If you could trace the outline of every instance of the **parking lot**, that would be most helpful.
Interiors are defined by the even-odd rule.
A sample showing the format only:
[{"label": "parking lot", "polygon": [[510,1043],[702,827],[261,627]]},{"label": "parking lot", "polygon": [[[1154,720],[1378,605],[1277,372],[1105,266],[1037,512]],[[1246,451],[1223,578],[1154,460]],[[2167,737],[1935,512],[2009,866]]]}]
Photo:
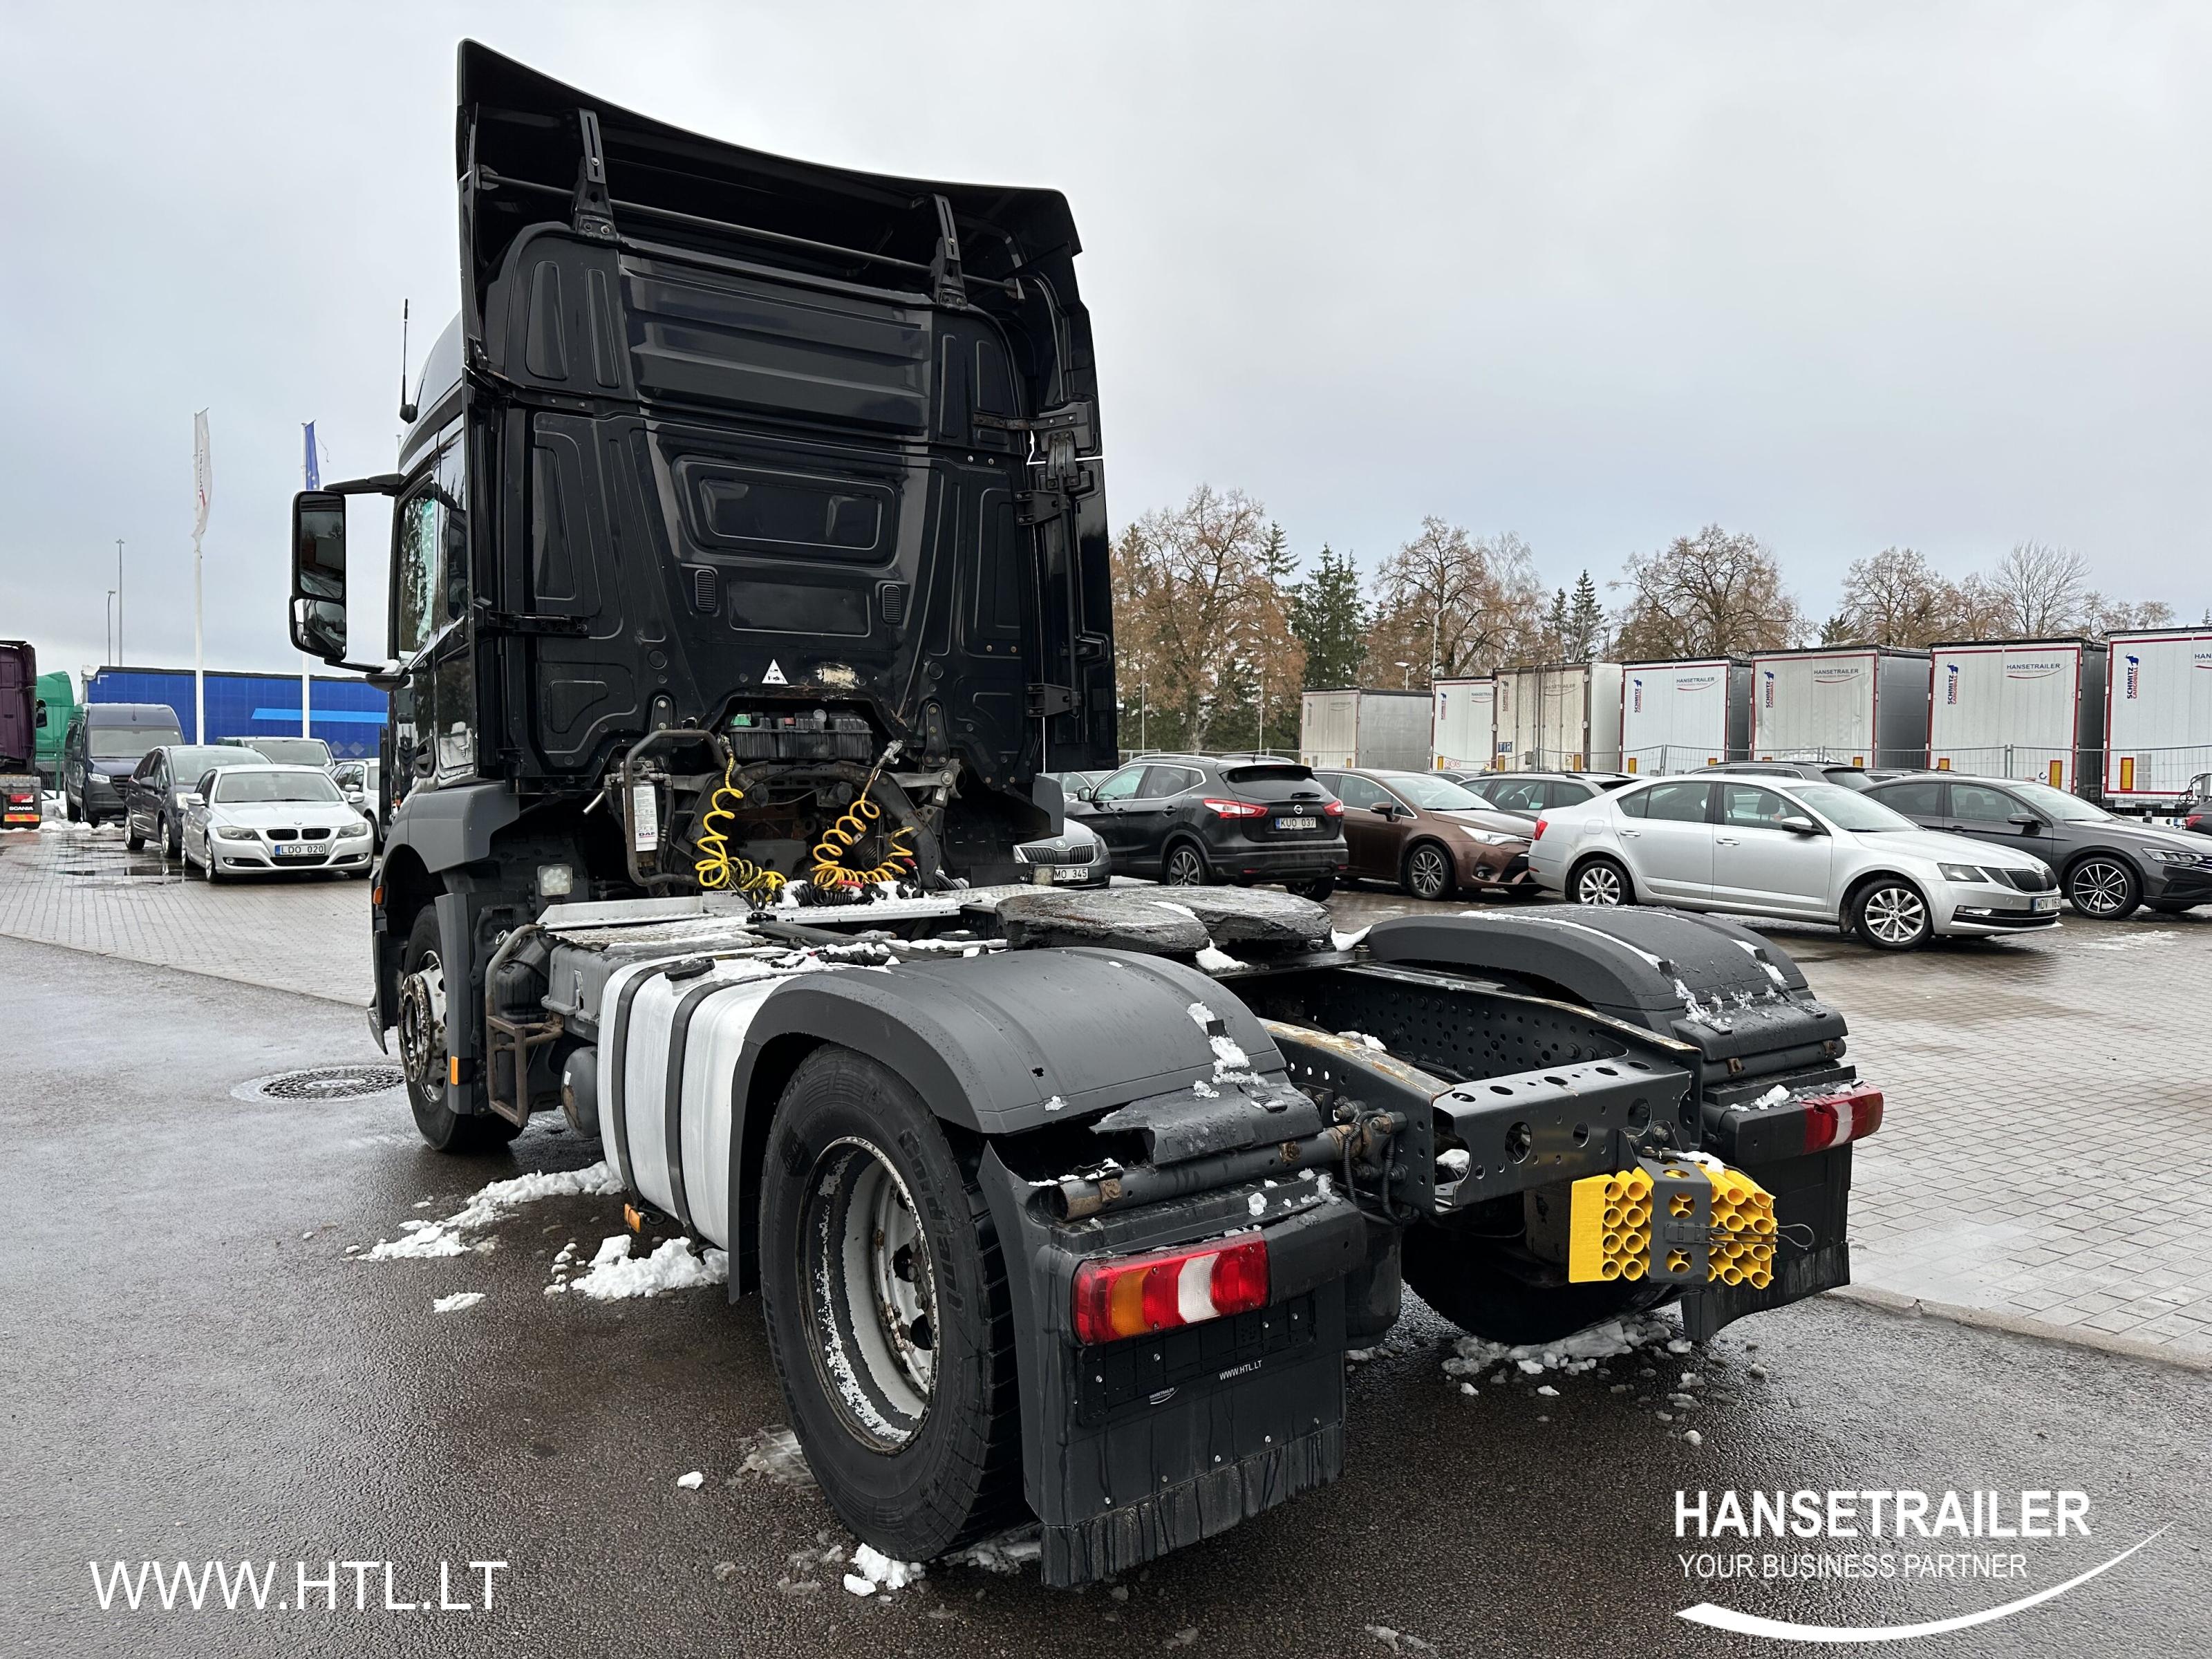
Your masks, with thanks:
[{"label": "parking lot", "polygon": [[[397,1091],[266,1097],[256,1081],[300,1069],[381,1061],[364,1025],[366,896],[359,882],[186,882],[106,833],[68,827],[0,848],[0,964],[21,1028],[6,1127],[23,1205],[5,1357],[15,1477],[0,1499],[0,1556],[32,1620],[0,1644],[22,1652],[499,1652],[1209,1653],[1752,1651],[1745,1640],[1680,1624],[1674,1611],[1706,1598],[1778,1616],[1887,1622],[1987,1605],[2021,1586],[1685,1583],[1672,1521],[1679,1487],[2081,1486],[2095,1494],[2096,1537],[2036,1555],[2035,1587],[2087,1569],[2161,1525],[2174,1528],[2124,1570],[1982,1637],[1936,1638],[1927,1651],[2068,1654],[2107,1647],[2118,1615],[2148,1651],[2204,1651],[2212,1640],[2201,1511],[2212,1312],[2193,1240],[2212,1224],[2212,1110],[2202,1091],[2201,985],[2212,964],[2212,922],[2162,917],[1888,957],[1812,927],[1771,930],[1852,1022],[1854,1056],[1889,1092],[1887,1122],[1858,1152],[1853,1231],[1857,1288],[1894,1306],[1831,1296],[1738,1325],[1693,1357],[1646,1350],[1577,1375],[1444,1374],[1454,1333],[1420,1310],[1354,1370],[1344,1480],[1080,1601],[981,1565],[943,1565],[911,1589],[862,1599],[840,1587],[850,1540],[790,1461],[757,1305],[709,1289],[605,1303],[557,1290],[621,1224],[618,1200],[580,1184],[495,1209],[451,1256],[368,1258],[516,1174],[585,1170],[598,1154],[543,1118],[505,1154],[449,1160],[420,1146]],[[175,1555],[395,1563],[400,1611],[352,1605],[237,1619],[97,1607],[86,1562]],[[494,1617],[426,1608],[439,1561],[507,1560]],[[1419,907],[1377,889],[1333,901],[1346,927]],[[1914,1300],[1995,1329],[1900,1312]]]}]

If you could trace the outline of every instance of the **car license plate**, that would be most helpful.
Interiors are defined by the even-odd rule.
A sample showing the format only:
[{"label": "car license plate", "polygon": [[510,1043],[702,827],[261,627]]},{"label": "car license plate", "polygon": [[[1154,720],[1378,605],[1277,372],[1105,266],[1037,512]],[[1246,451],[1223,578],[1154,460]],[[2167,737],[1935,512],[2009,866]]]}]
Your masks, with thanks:
[{"label": "car license plate", "polygon": [[2035,896],[2032,901],[2031,908],[2034,914],[2047,914],[2058,911],[2060,900],[2057,895]]},{"label": "car license plate", "polygon": [[1089,877],[1088,866],[1055,866],[1053,872],[1053,879],[1059,883],[1080,883]]},{"label": "car license plate", "polygon": [[1275,821],[1276,830],[1288,831],[1310,830],[1317,827],[1318,820],[1312,817],[1279,817]]},{"label": "car license plate", "polygon": [[325,855],[329,850],[329,842],[318,843],[300,843],[278,846],[273,849],[278,858],[301,858]]}]

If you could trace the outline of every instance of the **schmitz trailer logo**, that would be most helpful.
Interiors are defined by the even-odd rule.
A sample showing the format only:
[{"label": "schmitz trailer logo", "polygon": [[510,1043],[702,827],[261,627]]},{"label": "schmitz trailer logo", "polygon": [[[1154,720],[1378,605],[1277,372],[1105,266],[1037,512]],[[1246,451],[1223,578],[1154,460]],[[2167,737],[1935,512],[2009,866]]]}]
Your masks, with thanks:
[{"label": "schmitz trailer logo", "polygon": [[1643,683],[1639,677],[1632,681],[1632,712],[1638,714],[1642,713],[1643,696]]},{"label": "schmitz trailer logo", "polygon": [[1768,708],[1773,708],[1774,702],[1776,674],[1774,671],[1764,671],[1764,706]]},{"label": "schmitz trailer logo", "polygon": [[1958,664],[1947,664],[1947,683],[1945,701],[1948,705],[1956,705],[1958,699],[1960,670]]},{"label": "schmitz trailer logo", "polygon": [[2125,658],[2126,665],[2124,696],[2128,700],[2135,700],[2138,698],[2141,658],[2130,653]]}]

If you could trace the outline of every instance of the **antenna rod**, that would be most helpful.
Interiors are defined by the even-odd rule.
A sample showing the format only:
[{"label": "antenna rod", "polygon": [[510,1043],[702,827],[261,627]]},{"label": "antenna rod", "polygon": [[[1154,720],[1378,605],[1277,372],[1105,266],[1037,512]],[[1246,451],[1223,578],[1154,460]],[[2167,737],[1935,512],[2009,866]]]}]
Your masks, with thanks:
[{"label": "antenna rod", "polygon": [[416,411],[408,397],[407,378],[408,362],[408,340],[410,301],[403,298],[403,340],[399,410],[400,419],[411,422],[416,417]]}]

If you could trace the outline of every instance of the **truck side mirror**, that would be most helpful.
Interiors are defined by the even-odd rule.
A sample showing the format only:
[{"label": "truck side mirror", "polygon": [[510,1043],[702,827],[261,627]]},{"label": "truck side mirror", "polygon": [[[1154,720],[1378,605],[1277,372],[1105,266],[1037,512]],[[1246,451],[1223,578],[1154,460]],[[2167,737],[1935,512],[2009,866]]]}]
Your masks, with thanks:
[{"label": "truck side mirror", "polygon": [[323,490],[297,493],[292,503],[292,588],[290,638],[296,649],[330,663],[342,662],[347,655],[348,637],[346,592],[346,502],[344,495]]}]

